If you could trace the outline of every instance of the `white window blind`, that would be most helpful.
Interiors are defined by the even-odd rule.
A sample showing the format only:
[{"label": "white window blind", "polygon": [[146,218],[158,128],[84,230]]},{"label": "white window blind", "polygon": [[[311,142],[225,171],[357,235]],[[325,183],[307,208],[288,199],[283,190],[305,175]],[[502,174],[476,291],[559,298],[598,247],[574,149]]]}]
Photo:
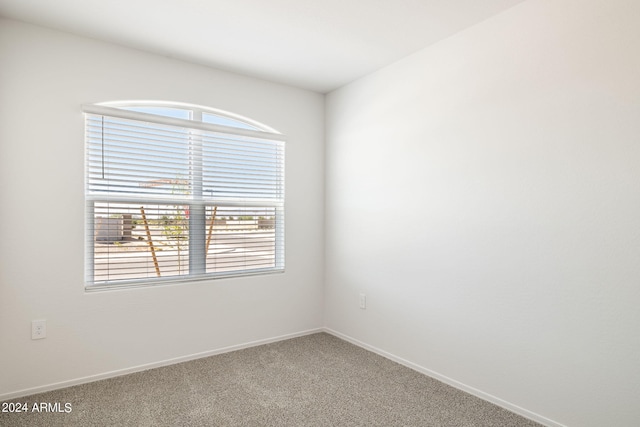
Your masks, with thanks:
[{"label": "white window blind", "polygon": [[[168,111],[173,117],[150,113],[143,108],[129,109],[93,105],[85,106],[86,132],[87,287],[117,286],[154,283],[167,280],[187,280],[223,276],[284,271],[284,136],[235,119],[194,108],[182,108],[192,119],[177,118],[175,111]],[[203,115],[209,119],[202,123]]]}]

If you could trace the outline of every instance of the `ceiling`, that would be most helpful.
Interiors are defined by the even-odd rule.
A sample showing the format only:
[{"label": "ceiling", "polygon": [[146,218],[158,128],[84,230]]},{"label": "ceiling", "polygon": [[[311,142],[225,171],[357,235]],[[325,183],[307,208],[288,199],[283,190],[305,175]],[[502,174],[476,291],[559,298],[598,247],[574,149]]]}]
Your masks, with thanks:
[{"label": "ceiling", "polygon": [[40,25],[225,70],[326,93],[492,16],[525,0],[123,0],[0,0],[0,16]]}]

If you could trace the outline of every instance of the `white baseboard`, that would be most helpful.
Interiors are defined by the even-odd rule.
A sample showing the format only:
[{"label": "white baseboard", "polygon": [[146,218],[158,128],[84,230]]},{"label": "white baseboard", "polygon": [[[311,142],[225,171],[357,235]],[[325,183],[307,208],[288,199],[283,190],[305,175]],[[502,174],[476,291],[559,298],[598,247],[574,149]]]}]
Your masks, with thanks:
[{"label": "white baseboard", "polygon": [[463,391],[515,413],[536,422],[548,427],[568,427],[564,425],[533,412],[518,406],[492,395],[438,373],[380,349],[367,344],[349,336],[325,327],[323,331],[365,349],[405,366],[418,372],[438,380],[453,387]]},{"label": "white baseboard", "polygon": [[264,339],[193,354],[137,366],[74,379],[46,385],[21,390],[4,394],[0,394],[0,401],[8,400],[68,387],[129,374],[188,361],[248,348],[290,339],[325,331],[323,328],[317,328],[265,339]]}]

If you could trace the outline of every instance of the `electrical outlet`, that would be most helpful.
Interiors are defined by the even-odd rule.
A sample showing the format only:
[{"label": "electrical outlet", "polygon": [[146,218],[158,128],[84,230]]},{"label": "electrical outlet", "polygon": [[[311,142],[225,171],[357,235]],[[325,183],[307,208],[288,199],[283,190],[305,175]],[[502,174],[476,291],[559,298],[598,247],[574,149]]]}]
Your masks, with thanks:
[{"label": "electrical outlet", "polygon": [[366,294],[362,293],[360,293],[359,304],[360,309],[366,309]]},{"label": "electrical outlet", "polygon": [[33,320],[32,323],[32,340],[41,339],[46,338],[46,320],[42,319],[38,320]]}]

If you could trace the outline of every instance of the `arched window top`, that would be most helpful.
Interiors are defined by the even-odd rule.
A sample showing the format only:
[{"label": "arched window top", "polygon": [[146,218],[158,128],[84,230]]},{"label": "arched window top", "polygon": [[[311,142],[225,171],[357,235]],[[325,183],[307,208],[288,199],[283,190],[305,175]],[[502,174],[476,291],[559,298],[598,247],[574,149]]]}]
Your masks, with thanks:
[{"label": "arched window top", "polygon": [[143,101],[118,101],[99,103],[94,105],[110,107],[124,110],[173,118],[247,130],[280,134],[276,130],[259,122],[240,115],[221,110],[199,105],[177,102],[155,101]]}]

